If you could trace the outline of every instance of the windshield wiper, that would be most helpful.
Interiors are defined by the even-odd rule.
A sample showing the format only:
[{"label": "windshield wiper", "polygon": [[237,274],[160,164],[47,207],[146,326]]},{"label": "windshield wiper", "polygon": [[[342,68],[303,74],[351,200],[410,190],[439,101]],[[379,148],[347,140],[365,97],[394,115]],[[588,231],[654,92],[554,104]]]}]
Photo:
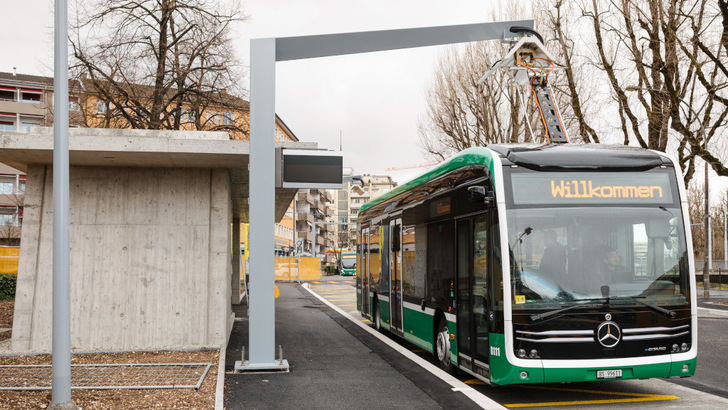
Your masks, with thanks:
[{"label": "windshield wiper", "polygon": [[567,306],[557,309],[538,314],[534,314],[530,316],[531,321],[536,321],[550,317],[561,313],[567,311],[578,308],[597,307],[603,307],[604,303],[597,304],[592,302],[599,300],[606,301],[603,297],[598,299],[584,299],[584,301],[589,303],[579,303]]},{"label": "windshield wiper", "polygon": [[[640,305],[647,307],[664,314],[671,318],[675,318],[677,315],[675,311],[671,310],[640,300],[641,299],[645,298],[645,296],[626,296],[624,297],[607,297],[587,299],[579,299],[579,301],[586,302],[567,306],[557,309],[538,314],[534,314],[530,316],[531,321],[536,321],[550,317],[576,308],[599,307],[610,306],[610,301],[617,300],[621,300],[632,301]],[[600,303],[593,303],[595,302],[602,302]]]},{"label": "windshield wiper", "polygon": [[640,300],[641,299],[646,298],[646,296],[626,296],[622,297],[611,297],[607,300],[623,300],[632,301],[643,306],[648,307],[656,311],[664,314],[671,318],[675,318],[677,314],[675,311],[668,309]]}]

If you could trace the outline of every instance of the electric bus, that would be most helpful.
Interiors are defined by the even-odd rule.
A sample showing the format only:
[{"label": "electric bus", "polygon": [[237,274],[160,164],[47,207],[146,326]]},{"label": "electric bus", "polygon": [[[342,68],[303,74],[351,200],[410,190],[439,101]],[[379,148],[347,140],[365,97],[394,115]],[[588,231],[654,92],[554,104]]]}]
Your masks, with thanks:
[{"label": "electric bus", "polygon": [[342,251],[340,257],[340,276],[351,276],[355,275],[356,267],[357,255],[355,251]]},{"label": "electric bus", "polygon": [[692,376],[695,371],[697,351],[697,315],[695,278],[686,193],[677,162],[660,152],[629,147],[566,143],[541,146],[507,145],[470,148],[404,184],[362,206],[358,218],[357,306],[362,316],[371,320],[375,328],[392,333],[434,354],[442,369],[463,371],[494,385]]}]

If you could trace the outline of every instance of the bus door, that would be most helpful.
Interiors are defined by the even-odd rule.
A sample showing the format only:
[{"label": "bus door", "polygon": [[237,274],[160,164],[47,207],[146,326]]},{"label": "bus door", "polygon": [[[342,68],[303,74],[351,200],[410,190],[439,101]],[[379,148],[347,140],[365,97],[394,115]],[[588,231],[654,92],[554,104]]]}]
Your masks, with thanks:
[{"label": "bus door", "polygon": [[360,250],[359,257],[359,262],[357,265],[357,270],[358,274],[357,281],[361,291],[361,313],[365,315],[370,315],[369,300],[369,284],[370,280],[369,261],[369,229],[366,228],[361,230],[361,235],[359,243]]},{"label": "bus door", "polygon": [[486,214],[458,221],[456,237],[457,247],[457,332],[458,364],[484,376],[489,376],[489,333],[488,262],[488,219]]},{"label": "bus door", "polygon": [[390,257],[390,284],[391,330],[400,333],[402,332],[402,266],[401,237],[402,223],[401,218],[390,222],[390,247],[391,252]]},{"label": "bus door", "polygon": [[[391,323],[391,304],[390,267],[390,248],[389,244],[390,230],[386,223],[382,221],[382,225],[378,226],[379,232],[379,248],[381,265],[381,275],[378,282],[379,284],[378,288],[380,293],[380,315],[386,329],[390,329]],[[387,306],[382,306],[381,301],[385,301]]]}]

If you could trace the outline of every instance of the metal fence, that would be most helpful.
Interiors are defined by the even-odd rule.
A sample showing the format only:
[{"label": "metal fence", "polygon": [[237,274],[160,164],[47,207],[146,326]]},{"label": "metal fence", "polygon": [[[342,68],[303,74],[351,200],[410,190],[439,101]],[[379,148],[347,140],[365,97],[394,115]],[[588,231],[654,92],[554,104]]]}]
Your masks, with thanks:
[{"label": "metal fence", "polygon": [[[171,364],[84,364],[71,366],[71,389],[136,389],[199,388],[213,363],[173,363]],[[52,385],[52,365],[1,365],[0,370],[0,390],[50,390]]]}]

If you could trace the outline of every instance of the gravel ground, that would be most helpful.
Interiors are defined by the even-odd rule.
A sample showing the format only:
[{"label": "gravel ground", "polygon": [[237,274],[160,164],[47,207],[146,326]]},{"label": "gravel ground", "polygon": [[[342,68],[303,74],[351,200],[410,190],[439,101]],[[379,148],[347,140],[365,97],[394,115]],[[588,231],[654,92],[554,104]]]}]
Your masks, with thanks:
[{"label": "gravel ground", "polygon": [[[214,409],[219,355],[219,349],[194,352],[164,351],[158,352],[93,353],[87,354],[72,354],[71,360],[72,364],[114,364],[139,363],[213,363],[199,389],[160,389],[72,390],[71,396],[76,405],[84,409],[146,409],[153,408],[176,409]],[[0,391],[0,409],[45,409],[51,402],[51,390],[45,391]],[[51,355],[4,356],[0,352],[0,365],[37,364],[51,364]],[[12,328],[13,301],[1,301],[0,306],[0,328]]]},{"label": "gravel ground", "polygon": [[[0,329],[12,329],[12,323],[14,304],[14,300],[8,300],[4,301],[0,301]],[[7,340],[11,338],[11,331],[0,332],[0,342]]]}]

